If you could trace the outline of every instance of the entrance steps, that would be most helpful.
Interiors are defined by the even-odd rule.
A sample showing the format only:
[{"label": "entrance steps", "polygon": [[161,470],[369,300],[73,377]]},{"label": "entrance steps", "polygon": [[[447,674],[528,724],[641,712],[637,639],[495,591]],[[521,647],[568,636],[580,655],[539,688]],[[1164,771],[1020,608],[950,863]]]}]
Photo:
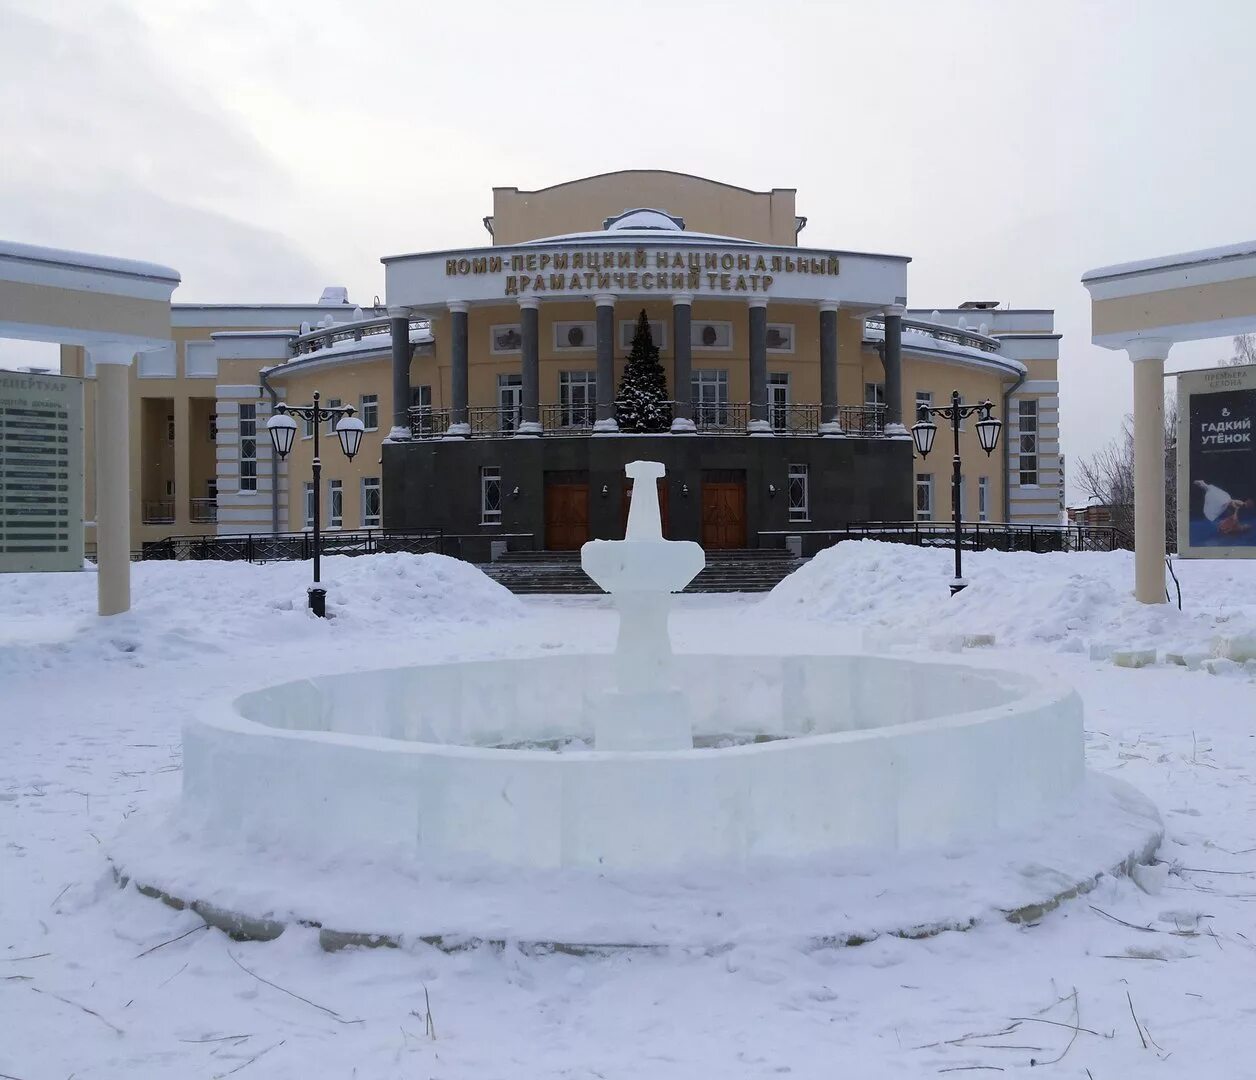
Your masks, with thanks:
[{"label": "entrance steps", "polygon": [[[601,594],[602,590],[583,572],[578,551],[524,551],[506,553],[494,563],[480,566],[485,573],[517,594]],[[766,592],[804,563],[783,549],[726,549],[706,552],[706,567],[686,589],[684,593]]]}]

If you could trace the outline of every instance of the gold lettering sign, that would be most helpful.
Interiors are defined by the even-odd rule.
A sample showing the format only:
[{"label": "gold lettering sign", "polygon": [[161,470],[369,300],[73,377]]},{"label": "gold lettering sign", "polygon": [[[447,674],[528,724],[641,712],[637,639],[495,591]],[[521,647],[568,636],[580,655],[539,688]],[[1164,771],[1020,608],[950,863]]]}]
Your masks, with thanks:
[{"label": "gold lettering sign", "polygon": [[841,262],[837,256],[769,255],[723,250],[657,250],[652,255],[645,248],[584,250],[575,252],[542,250],[510,255],[508,265],[504,265],[503,256],[483,255],[444,258],[446,277],[502,275],[503,295],[514,296],[531,293],[658,290],[723,293],[768,293],[782,274],[805,274],[809,276],[838,276]]}]

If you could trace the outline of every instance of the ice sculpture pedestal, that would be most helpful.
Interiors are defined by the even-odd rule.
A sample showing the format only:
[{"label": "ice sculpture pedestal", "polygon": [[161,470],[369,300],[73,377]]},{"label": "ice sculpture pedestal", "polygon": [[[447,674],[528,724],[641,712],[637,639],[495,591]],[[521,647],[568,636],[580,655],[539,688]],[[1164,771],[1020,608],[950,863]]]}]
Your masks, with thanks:
[{"label": "ice sculpture pedestal", "polygon": [[656,480],[666,474],[662,463],[637,460],[624,466],[634,485],[624,541],[589,541],[581,549],[582,568],[595,582],[614,597],[620,620],[615,664],[617,688],[601,700],[595,722],[595,749],[619,751],[692,749],[692,723],[685,696],[672,685],[672,655],[668,623],[672,593],[682,590],[706,565],[702,547],[690,541],[668,541],[663,538]]}]

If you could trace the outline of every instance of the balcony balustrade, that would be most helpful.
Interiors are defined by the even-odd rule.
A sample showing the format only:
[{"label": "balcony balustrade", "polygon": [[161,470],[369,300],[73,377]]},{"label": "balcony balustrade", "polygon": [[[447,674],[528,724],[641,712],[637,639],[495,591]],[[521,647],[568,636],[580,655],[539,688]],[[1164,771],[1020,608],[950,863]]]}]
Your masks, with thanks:
[{"label": "balcony balustrade", "polygon": [[[378,335],[389,334],[391,330],[390,320],[385,314],[351,322],[335,323],[325,326],[314,327],[310,331],[295,338],[293,345],[295,355],[300,356],[334,347],[348,341],[362,342]],[[410,331],[430,330],[431,324],[428,318],[410,318],[409,323]]]},{"label": "balcony balustrade", "polygon": [[[696,402],[690,408],[697,433],[706,435],[745,436],[751,417],[751,407],[748,403]],[[560,436],[591,435],[596,417],[596,407],[591,403],[573,404],[543,404],[539,406],[539,420],[544,434]],[[498,407],[485,406],[468,408],[467,418],[472,438],[501,438],[516,435],[522,418],[521,408],[516,405]],[[785,436],[817,436],[821,421],[821,407],[817,404],[791,404],[769,404],[768,415],[774,434]],[[878,438],[884,436],[885,410],[884,405],[844,406],[837,407],[837,420],[846,436],[861,438]],[[415,439],[443,438],[452,423],[452,409],[417,406],[409,410],[411,436]],[[674,413],[677,402],[671,402]]]},{"label": "balcony balustrade", "polygon": [[215,523],[217,519],[217,503],[215,498],[192,498],[190,502],[190,520],[195,523]]},{"label": "balcony balustrade", "polygon": [[173,500],[143,500],[142,505],[142,524],[168,524],[175,522],[175,504]]}]

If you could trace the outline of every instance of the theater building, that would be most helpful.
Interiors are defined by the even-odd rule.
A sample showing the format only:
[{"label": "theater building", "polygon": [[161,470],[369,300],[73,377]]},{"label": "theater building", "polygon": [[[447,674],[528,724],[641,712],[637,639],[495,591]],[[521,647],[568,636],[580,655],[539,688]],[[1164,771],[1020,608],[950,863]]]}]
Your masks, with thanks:
[{"label": "theater building", "polygon": [[[497,549],[571,549],[590,538],[620,536],[627,511],[624,462],[651,457],[668,466],[661,493],[667,534],[713,547],[779,547],[798,534],[814,549],[826,532],[853,522],[947,519],[950,514],[950,453],[915,461],[907,431],[919,402],[940,403],[957,389],[967,402],[989,398],[1006,427],[1000,449],[987,459],[970,431],[963,438],[963,513],[966,520],[1058,523],[1058,344],[1051,310],[1011,310],[989,301],[936,309],[908,307],[908,257],[809,245],[792,188],[757,192],[678,173],[630,171],[587,178],[536,191],[496,188],[481,246],[385,257],[386,302],[365,311],[331,288],[317,305],[173,305],[174,346],[139,358],[133,378],[135,535],[148,542],[173,533],[298,532],[309,525],[311,433],[284,463],[273,462],[263,426],[276,400],[306,403],[317,388],[325,401],[355,403],[368,428],[361,455],[350,464],[331,446],[323,452],[324,513],[332,528],[441,528],[453,553],[484,561]],[[636,323],[644,311],[659,350],[670,401],[670,424],[655,434],[622,431],[615,402]],[[83,372],[82,353],[66,349],[62,369]]]}]

